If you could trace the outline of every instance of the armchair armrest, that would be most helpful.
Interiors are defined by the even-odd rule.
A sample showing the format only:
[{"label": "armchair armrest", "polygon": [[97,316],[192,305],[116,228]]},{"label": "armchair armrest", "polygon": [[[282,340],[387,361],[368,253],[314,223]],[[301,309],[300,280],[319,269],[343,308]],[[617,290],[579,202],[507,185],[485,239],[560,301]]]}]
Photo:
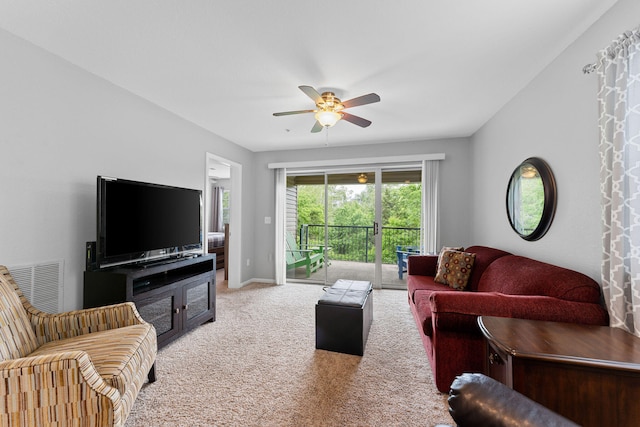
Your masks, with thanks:
[{"label": "armchair armrest", "polygon": [[447,330],[464,330],[471,331],[478,330],[477,323],[477,316],[489,316],[519,318],[525,319],[598,325],[608,325],[608,315],[602,306],[597,304],[569,301],[547,296],[510,295],[498,293],[484,292],[437,291],[430,294],[430,304],[436,329]]},{"label": "armchair armrest", "polygon": [[89,333],[145,323],[132,302],[126,302],[118,304],[72,311],[56,314],[45,313],[40,311],[36,313],[31,312],[31,322],[34,327],[38,341],[40,345],[50,341],[69,338]]},{"label": "armchair armrest", "polygon": [[0,375],[3,379],[0,383],[0,395],[4,396],[0,417],[4,424],[10,420],[38,420],[43,425],[53,425],[59,423],[61,417],[70,424],[79,425],[119,425],[124,421],[116,418],[121,418],[121,396],[117,389],[108,385],[95,369],[87,353],[83,351],[65,352],[0,361]]},{"label": "armchair armrest", "polygon": [[437,255],[409,255],[407,258],[407,267],[408,275],[412,275],[435,276],[438,257]]}]

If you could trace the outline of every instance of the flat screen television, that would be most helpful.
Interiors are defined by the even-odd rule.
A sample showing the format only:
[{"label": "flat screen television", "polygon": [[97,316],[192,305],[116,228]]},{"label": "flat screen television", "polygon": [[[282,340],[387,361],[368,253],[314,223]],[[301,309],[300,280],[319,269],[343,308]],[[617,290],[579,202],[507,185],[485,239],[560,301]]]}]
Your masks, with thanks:
[{"label": "flat screen television", "polygon": [[97,176],[97,220],[96,267],[100,268],[126,264],[135,264],[193,255],[202,253],[203,244],[202,233],[202,191],[197,190],[128,180],[101,176]]}]

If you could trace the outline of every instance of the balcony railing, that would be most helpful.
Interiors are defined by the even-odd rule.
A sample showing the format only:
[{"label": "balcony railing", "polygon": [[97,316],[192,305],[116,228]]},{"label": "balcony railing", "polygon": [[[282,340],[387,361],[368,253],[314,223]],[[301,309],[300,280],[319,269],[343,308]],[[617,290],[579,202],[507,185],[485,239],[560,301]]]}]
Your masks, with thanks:
[{"label": "balcony railing", "polygon": [[[328,246],[330,247],[329,258],[334,260],[353,261],[368,263],[375,263],[374,243],[375,239],[373,226],[354,226],[328,225]],[[420,228],[402,227],[381,227],[382,235],[382,262],[386,264],[397,264],[396,246],[420,246]],[[324,225],[312,224],[304,224],[299,228],[298,241],[303,247],[323,246],[325,241]]]}]

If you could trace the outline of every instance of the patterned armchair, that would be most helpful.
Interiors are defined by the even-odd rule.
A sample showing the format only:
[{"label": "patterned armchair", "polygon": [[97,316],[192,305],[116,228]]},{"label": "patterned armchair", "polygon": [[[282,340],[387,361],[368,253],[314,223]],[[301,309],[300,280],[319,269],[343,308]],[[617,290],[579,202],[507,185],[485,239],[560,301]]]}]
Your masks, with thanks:
[{"label": "patterned armchair", "polygon": [[123,426],[147,375],[150,383],[155,381],[155,362],[157,347],[155,328],[141,318],[133,303],[128,303],[58,314],[44,313],[32,306],[19,289],[6,267],[0,265],[0,397],[0,426]]}]

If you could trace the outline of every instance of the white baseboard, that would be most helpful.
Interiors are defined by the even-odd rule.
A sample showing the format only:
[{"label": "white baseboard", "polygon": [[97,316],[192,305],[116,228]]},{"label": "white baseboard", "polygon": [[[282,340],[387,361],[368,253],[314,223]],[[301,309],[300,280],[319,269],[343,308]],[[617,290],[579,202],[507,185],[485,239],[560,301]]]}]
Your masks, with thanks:
[{"label": "white baseboard", "polygon": [[276,284],[275,279],[254,278],[253,278],[248,280],[241,283],[240,284],[240,288],[241,288],[252,283],[259,283]]}]

